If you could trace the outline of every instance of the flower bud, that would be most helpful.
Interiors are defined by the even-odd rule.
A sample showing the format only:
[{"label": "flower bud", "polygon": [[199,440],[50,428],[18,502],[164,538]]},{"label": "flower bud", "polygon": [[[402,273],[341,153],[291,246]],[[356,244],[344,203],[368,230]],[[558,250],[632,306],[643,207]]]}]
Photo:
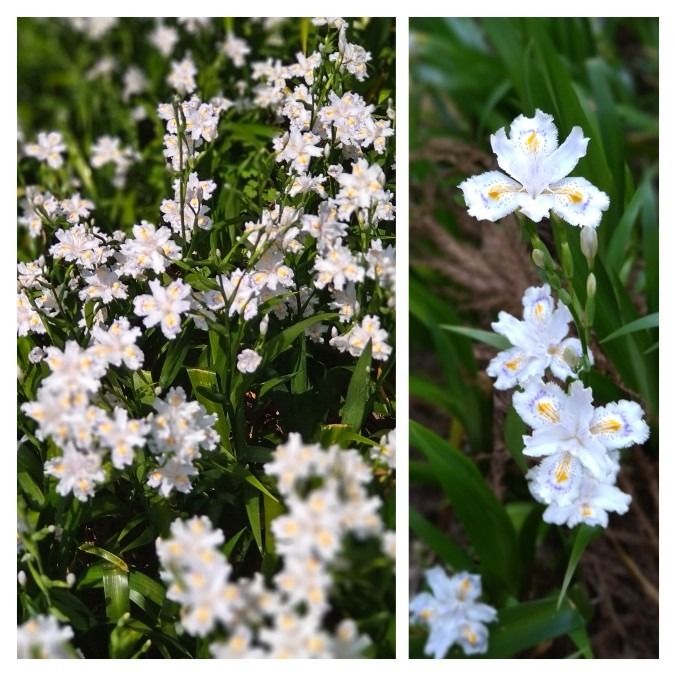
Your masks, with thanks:
[{"label": "flower bud", "polygon": [[570,347],[566,347],[563,352],[563,359],[570,367],[574,371],[576,371],[579,365],[580,361],[579,355],[574,348]]},{"label": "flower bud", "polygon": [[591,265],[597,253],[598,246],[596,229],[591,227],[586,226],[581,229],[580,238],[580,247],[583,254]]},{"label": "flower bud", "polygon": [[72,573],[68,573],[66,577],[66,581],[69,587],[73,587],[76,581],[76,577],[74,573],[70,572]]},{"label": "flower bud", "polygon": [[269,319],[269,314],[266,314],[262,319],[260,323],[259,330],[261,335],[264,336],[266,335],[268,329]]},{"label": "flower bud", "polygon": [[19,583],[21,587],[25,587],[25,586],[27,582],[27,578],[26,573],[22,570],[20,570],[17,575],[18,579],[18,583]]},{"label": "flower bud", "polygon": [[559,277],[555,274],[551,274],[548,280],[551,286],[554,290],[559,291],[561,287],[561,283]]},{"label": "flower bud", "polygon": [[541,268],[545,268],[546,260],[544,255],[542,251],[538,249],[534,249],[532,252],[532,258],[533,262],[537,267]]},{"label": "flower bud", "polygon": [[590,273],[587,279],[587,297],[590,298],[595,296],[597,287],[596,283],[596,279],[593,273]]},{"label": "flower bud", "polygon": [[572,305],[572,299],[569,293],[565,289],[561,288],[558,291],[558,293],[560,300],[564,304],[568,307]]}]

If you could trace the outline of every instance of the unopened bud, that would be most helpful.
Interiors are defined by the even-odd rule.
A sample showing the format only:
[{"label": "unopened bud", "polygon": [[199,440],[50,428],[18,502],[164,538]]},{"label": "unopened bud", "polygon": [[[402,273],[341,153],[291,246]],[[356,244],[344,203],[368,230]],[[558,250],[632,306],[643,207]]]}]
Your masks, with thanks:
[{"label": "unopened bud", "polygon": [[66,581],[69,587],[73,587],[76,581],[76,577],[74,573],[70,572],[72,573],[68,573],[66,577]]},{"label": "unopened bud", "polygon": [[537,267],[541,268],[545,268],[546,260],[544,255],[542,251],[538,249],[534,249],[532,252],[532,258],[533,262]]},{"label": "unopened bud", "polygon": [[263,318],[260,323],[259,330],[261,335],[265,336],[267,332],[268,328],[269,320],[269,314],[266,314]]},{"label": "unopened bud", "polygon": [[575,350],[574,348],[568,346],[564,349],[563,354],[563,359],[570,367],[573,371],[577,370],[580,360],[579,354]]},{"label": "unopened bud", "polygon": [[596,229],[591,227],[586,226],[581,229],[580,238],[580,247],[583,254],[591,265],[597,253],[598,246]]},{"label": "unopened bud", "polygon": [[572,299],[569,293],[565,289],[561,288],[558,291],[559,298],[563,303],[564,304],[568,306],[568,307],[572,305]]},{"label": "unopened bud", "polygon": [[590,273],[587,279],[587,297],[590,298],[595,296],[597,288],[595,275],[592,273]]},{"label": "unopened bud", "polygon": [[551,286],[554,290],[559,291],[561,288],[561,283],[559,277],[555,274],[551,274],[548,280]]},{"label": "unopened bud", "polygon": [[25,588],[25,586],[27,582],[27,578],[26,573],[22,570],[20,570],[17,576],[19,585]]}]

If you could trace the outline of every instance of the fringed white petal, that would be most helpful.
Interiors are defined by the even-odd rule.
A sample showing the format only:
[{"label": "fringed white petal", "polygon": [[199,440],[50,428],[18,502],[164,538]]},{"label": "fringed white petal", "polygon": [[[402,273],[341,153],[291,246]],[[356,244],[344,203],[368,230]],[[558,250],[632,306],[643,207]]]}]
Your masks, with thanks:
[{"label": "fringed white petal", "polygon": [[647,440],[649,433],[649,429],[643,418],[643,410],[637,403],[624,400],[596,409],[590,424],[590,433],[602,443],[605,448],[616,449],[628,447],[634,444],[640,444]]},{"label": "fringed white petal", "polygon": [[546,325],[554,311],[555,305],[555,301],[551,294],[550,285],[546,284],[540,287],[531,287],[526,290],[522,299],[523,309],[523,319],[527,322],[531,322],[537,325]]},{"label": "fringed white petal", "polygon": [[510,139],[519,151],[530,156],[533,160],[542,159],[554,153],[558,147],[558,132],[552,116],[537,109],[534,118],[527,118],[522,114],[514,120],[510,128]]},{"label": "fringed white petal", "polygon": [[597,188],[584,178],[573,177],[561,180],[551,185],[546,192],[554,197],[552,207],[553,212],[571,225],[580,226],[597,227],[602,217],[602,212],[608,209],[610,201],[608,196]]},{"label": "fringed white petal", "polygon": [[546,383],[538,382],[527,386],[523,392],[515,392],[513,398],[513,404],[515,409],[526,424],[536,430],[546,428],[559,423],[562,411],[565,405],[565,395],[562,389],[556,384],[551,382]]},{"label": "fringed white petal", "polygon": [[559,452],[544,459],[539,465],[528,472],[529,486],[534,497],[540,502],[546,504],[556,503],[560,506],[567,506],[576,500],[580,491],[583,475],[583,466],[570,452]]},{"label": "fringed white petal", "polygon": [[498,321],[491,324],[493,331],[506,337],[512,345],[517,346],[522,345],[528,341],[528,328],[525,322],[521,321],[504,311],[500,311],[498,315]]},{"label": "fringed white petal", "polygon": [[555,152],[548,158],[549,170],[549,179],[551,183],[555,183],[569,174],[576,166],[579,160],[586,155],[588,143],[590,139],[583,136],[583,132],[581,128],[577,126],[572,129],[569,136]]},{"label": "fringed white petal", "polygon": [[517,197],[522,190],[522,186],[507,176],[497,171],[491,171],[468,179],[459,185],[464,194],[465,201],[468,208],[468,213],[480,220],[496,221],[513,212],[519,205]]},{"label": "fringed white petal", "polygon": [[561,506],[554,503],[547,508],[543,515],[544,522],[572,527],[580,523],[584,523],[591,526],[599,525],[606,528],[608,524],[608,512],[626,513],[632,500],[630,496],[611,484],[585,476],[579,497],[571,504],[567,506]]},{"label": "fringed white petal", "polygon": [[490,361],[486,371],[490,377],[496,378],[494,385],[495,389],[506,390],[515,387],[518,383],[523,381],[522,376],[531,360],[524,351],[518,348],[513,348],[499,353]]},{"label": "fringed white petal", "polygon": [[567,397],[564,415],[564,421],[568,422],[570,428],[576,427],[578,429],[582,428],[587,429],[590,423],[594,413],[593,403],[593,393],[590,387],[586,388],[581,381],[575,381],[570,386]]},{"label": "fringed white petal", "polygon": [[490,137],[492,148],[497,157],[498,166],[505,172],[517,180],[526,179],[530,171],[530,156],[526,155],[510,140],[507,137],[503,127]]}]

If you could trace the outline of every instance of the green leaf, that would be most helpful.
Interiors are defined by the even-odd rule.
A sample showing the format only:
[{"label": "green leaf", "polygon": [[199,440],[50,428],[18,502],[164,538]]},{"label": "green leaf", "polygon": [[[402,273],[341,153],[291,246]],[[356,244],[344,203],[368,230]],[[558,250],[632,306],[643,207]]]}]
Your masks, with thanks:
[{"label": "green leaf", "polygon": [[250,470],[240,464],[236,463],[228,467],[229,471],[235,476],[240,479],[242,479],[254,488],[267,496],[273,500],[277,501],[277,499],[260,481],[256,476],[252,474]]},{"label": "green leaf", "polygon": [[439,327],[443,324],[457,325],[458,319],[451,308],[428,292],[424,284],[411,277],[409,291],[411,318],[410,340],[415,339],[423,343],[424,348],[435,350],[438,361],[445,376],[449,399],[452,403],[452,413],[464,427],[471,446],[474,451],[488,451],[492,445],[492,403],[491,396],[487,395],[477,386],[471,383],[477,377],[477,370],[471,344],[468,340],[455,338]]},{"label": "green leaf", "polygon": [[426,377],[421,377],[410,373],[409,378],[409,392],[411,396],[416,396],[422,399],[451,413],[456,404],[453,399],[444,388],[433,382],[429,381]]},{"label": "green leaf", "polygon": [[110,619],[116,621],[129,611],[129,587],[128,572],[121,569],[113,564],[103,566],[103,586],[106,603],[106,616]]},{"label": "green leaf", "polygon": [[511,657],[527,649],[584,627],[584,622],[579,612],[568,602],[558,609],[555,598],[549,598],[520,604],[514,607],[506,608],[499,612],[498,622],[490,631],[488,652],[482,657],[497,659]]},{"label": "green leaf", "polygon": [[516,412],[512,405],[510,405],[505,419],[504,428],[504,439],[506,447],[523,473],[527,473],[528,467],[527,462],[523,453],[524,444],[523,437],[527,431],[527,426]]},{"label": "green leaf", "polygon": [[372,347],[372,340],[370,340],[359,357],[349,384],[341,418],[341,423],[349,426],[354,431],[360,431],[366,411],[369,395],[371,361]]},{"label": "green leaf", "polygon": [[154,542],[157,537],[157,533],[152,526],[148,526],[147,529],[143,530],[140,535],[122,549],[120,553],[127,553],[127,552]]},{"label": "green leaf", "polygon": [[504,508],[489,488],[480,472],[471,460],[457,449],[417,423],[410,421],[410,444],[424,453],[438,475],[439,481],[454,508],[479,556],[483,572],[497,578],[505,589],[516,595],[519,589],[521,577],[520,554],[515,530]]},{"label": "green leaf", "polygon": [[599,536],[603,532],[603,528],[598,526],[592,527],[582,524],[577,527],[574,537],[574,541],[560,593],[558,598],[557,607],[561,606],[565,598],[565,596],[575,570],[579,562],[584,551],[591,541]]},{"label": "green leaf", "polygon": [[411,460],[409,463],[409,475],[410,481],[421,483],[427,485],[431,485],[440,487],[439,479],[437,474],[429,463]]},{"label": "green leaf", "polygon": [[642,353],[646,355],[659,349],[659,341],[656,342],[656,343]]},{"label": "green leaf", "polygon": [[170,343],[161,372],[158,384],[163,390],[172,385],[185,360],[190,348],[193,344],[192,335],[192,331],[189,326],[185,326],[178,338]]},{"label": "green leaf", "polygon": [[659,313],[657,312],[652,314],[642,317],[623,326],[610,334],[600,341],[603,344],[616,338],[639,331],[659,327]]},{"label": "green leaf", "polygon": [[85,631],[96,625],[97,621],[91,610],[69,590],[58,588],[51,588],[51,599],[54,607],[58,609],[66,618],[68,622],[74,627],[76,631]]},{"label": "green leaf", "polygon": [[225,412],[225,407],[228,403],[228,398],[220,389],[218,375],[209,369],[187,368],[187,372],[197,400],[202,404],[208,413],[217,415],[217,419],[215,427],[219,434],[221,440],[225,445],[228,451],[230,427]]},{"label": "green leaf", "polygon": [[645,193],[645,185],[643,184],[634,194],[628,205],[625,209],[617,226],[613,229],[606,256],[607,264],[610,266],[618,273],[626,259],[626,250],[630,241],[631,235],[636,225],[640,211],[642,210]]},{"label": "green leaf", "polygon": [[656,196],[650,176],[646,184],[642,223],[642,249],[644,256],[645,287],[647,298],[647,307],[650,312],[654,312],[658,309],[659,291],[659,245],[658,222],[658,210]]},{"label": "green leaf", "polygon": [[266,555],[274,555],[276,551],[275,540],[271,526],[272,521],[279,516],[284,513],[284,508],[278,500],[271,500],[267,495],[263,495],[264,522],[265,534],[265,543]]},{"label": "green leaf", "polygon": [[111,563],[124,572],[129,572],[128,566],[126,562],[116,555],[106,550],[91,544],[86,543],[79,546],[79,549],[83,551],[97,556]]},{"label": "green leaf", "polygon": [[129,588],[143,597],[151,601],[156,605],[161,608],[164,603],[166,592],[165,586],[141,572],[136,570],[132,570],[129,575]]},{"label": "green leaf", "polygon": [[259,397],[262,398],[270,391],[271,391],[280,385],[292,379],[298,373],[294,372],[289,374],[281,376],[276,377],[266,381],[262,386],[259,393]]},{"label": "green leaf", "polygon": [[18,474],[18,479],[19,485],[25,496],[29,501],[32,508],[39,511],[45,503],[45,498],[40,488],[29,473],[26,471],[20,471]]},{"label": "green leaf", "polygon": [[410,506],[409,513],[409,525],[411,530],[428,546],[433,550],[444,563],[454,570],[458,571],[463,570],[474,570],[474,566],[469,556],[458,546],[414,509]]},{"label": "green leaf", "polygon": [[262,522],[261,516],[260,495],[258,491],[248,485],[244,485],[245,506],[252,533],[259,549],[262,555],[263,550],[261,522]]},{"label": "green leaf", "polygon": [[131,519],[124,527],[116,538],[116,548],[120,545],[123,539],[128,535],[137,527],[141,524],[146,522],[146,514],[141,514],[136,517]]},{"label": "green leaf", "polygon": [[300,28],[300,39],[302,52],[305,56],[307,53],[308,39],[310,22],[309,18],[299,18]]},{"label": "green leaf", "polygon": [[461,335],[486,344],[495,347],[500,350],[505,350],[509,349],[513,346],[506,337],[490,331],[487,331],[460,326],[446,325],[439,326],[445,330]]},{"label": "green leaf", "polygon": [[238,123],[227,121],[220,127],[224,132],[230,134],[233,139],[243,140],[260,144],[279,135],[282,130],[271,125],[267,125],[251,123]]},{"label": "green leaf", "polygon": [[378,447],[379,443],[354,432],[346,425],[340,424],[321,425],[320,442],[322,446],[327,447],[331,445],[338,445],[343,448],[352,443],[363,444],[373,447]]},{"label": "green leaf", "polygon": [[84,575],[77,581],[77,588],[90,588],[102,586],[103,570],[103,563],[97,563],[88,567]]},{"label": "green leaf", "polygon": [[304,331],[315,324],[324,321],[329,321],[337,318],[339,313],[333,312],[329,312],[314,315],[297,323],[290,326],[270,339],[264,346],[263,351],[264,357],[266,362],[270,362],[275,359],[278,355],[290,347],[291,345],[299,336],[304,335]]},{"label": "green leaf", "polygon": [[229,558],[237,543],[242,536],[246,532],[246,528],[242,528],[241,530],[227,540],[223,546],[222,551],[225,556]]},{"label": "green leaf", "polygon": [[588,633],[585,627],[581,627],[568,633],[570,638],[578,649],[580,654],[584,656],[584,658],[590,659],[594,659],[594,656]]}]

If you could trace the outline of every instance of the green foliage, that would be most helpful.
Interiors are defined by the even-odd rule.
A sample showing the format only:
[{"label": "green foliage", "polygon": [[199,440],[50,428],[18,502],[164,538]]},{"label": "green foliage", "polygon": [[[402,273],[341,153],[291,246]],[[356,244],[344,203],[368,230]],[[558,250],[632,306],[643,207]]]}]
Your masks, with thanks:
[{"label": "green foliage", "polygon": [[[207,640],[193,639],[179,629],[179,606],[166,599],[166,585],[160,580],[155,542],[168,536],[172,521],[205,514],[225,535],[224,551],[238,579],[261,572],[270,588],[281,566],[270,524],[287,510],[275,481],[264,468],[291,432],[299,432],[307,443],[319,442],[326,427],[347,425],[331,442],[358,449],[366,462],[384,432],[395,427],[394,353],[387,362],[372,360],[370,344],[357,359],[330,346],[331,328],[341,335],[348,330],[331,308],[329,291],[313,283],[316,248],[308,235],[309,245],[285,252],[297,284],[270,297],[249,320],[229,310],[231,300],[202,326],[186,316],[175,339],[167,339],[159,325],[143,330],[137,344],[146,356],[142,368],[109,367],[96,403],[107,415],[122,404],[131,419],[146,419],[158,399],[177,386],[215,418],[216,448],[197,459],[192,491],[164,496],[147,484],[159,462],[151,447],[136,448],[134,463],[119,470],[106,458],[104,485],[86,502],[56,493],[56,481],[44,474],[44,463],[63,454],[55,441],[43,439],[33,418],[19,412],[18,480],[20,543],[19,567],[28,577],[19,594],[18,623],[36,614],[50,613],[76,630],[75,644],[87,658],[200,658],[209,656]],[[277,161],[272,141],[285,132],[271,108],[252,104],[256,85],[249,61],[240,69],[221,50],[227,31],[246,39],[256,60],[273,59],[292,64],[297,54],[336,49],[338,30],[293,18],[271,31],[284,38],[275,42],[259,24],[240,18],[214,22],[197,39],[169,18],[180,38],[172,58],[163,57],[148,39],[156,23],[149,19],[122,19],[112,30],[93,40],[63,20],[18,19],[18,118],[25,142],[32,142],[41,130],[59,129],[66,145],[65,165],[56,170],[20,154],[17,199],[24,200],[35,185],[63,200],[76,192],[95,202],[94,223],[108,236],[119,229],[131,238],[131,227],[143,220],[162,225],[161,203],[173,196],[175,180],[183,191],[191,170],[217,184],[209,205],[213,228],[175,235],[182,255],[161,273],[125,279],[129,298],[116,298],[104,308],[106,321],[124,315],[141,327],[132,299],[148,291],[148,279],[157,278],[163,287],[179,278],[199,292],[223,291],[220,275],[229,276],[234,268],[251,270],[264,253],[243,235],[245,223],[257,224],[266,211],[295,212],[299,231],[301,214],[314,214],[322,200],[315,190],[292,195],[288,166]],[[33,238],[20,228],[17,259],[30,262],[44,253],[48,286],[57,290],[58,316],[41,315],[46,331],[19,338],[19,405],[34,401],[51,368],[28,358],[33,348],[63,347],[70,341],[87,348],[95,313],[104,306],[95,300],[81,300],[67,283],[78,274],[76,266],[50,254],[56,230],[69,227],[64,214],[52,217],[42,209],[40,236]],[[204,102],[216,96],[231,96],[237,103],[221,114],[216,137],[197,158],[173,171],[163,158],[165,123],[157,117],[157,104],[175,99],[167,80],[172,60],[190,50],[198,69],[196,92]],[[369,556],[360,556],[358,544],[348,541],[346,555],[354,561],[354,579],[339,579],[331,602],[330,631],[344,618],[353,618],[372,641],[371,657],[393,656],[394,579],[392,562],[370,541]],[[373,55],[363,82],[324,56],[310,87],[312,124],[319,107],[327,104],[329,91],[358,93],[374,106],[376,119],[386,120],[387,99],[396,100],[392,19],[350,19],[350,34]],[[136,154],[122,188],[113,184],[113,167],[92,167],[91,147],[103,134],[117,137]],[[368,313],[378,316],[394,344],[395,315],[386,290],[373,278],[358,285],[359,320]],[[394,244],[394,221],[382,219],[372,227],[356,214],[343,239],[346,245],[365,254],[375,239]],[[326,152],[311,161],[332,197],[341,188],[327,167],[352,168],[332,138]],[[377,467],[371,495],[380,499],[387,528],[394,529],[395,474]],[[363,158],[386,169],[387,188],[393,192],[392,164],[395,150],[393,136],[381,153],[364,147]],[[147,90],[128,97],[122,94],[124,73],[133,64],[147,77]],[[263,359],[254,373],[239,371],[236,362],[244,347],[256,350]],[[320,340],[310,341],[307,330],[321,326],[327,331]],[[111,72],[100,72],[101,57],[114,60]],[[73,586],[63,581],[68,573],[76,577]],[[246,82],[246,92],[238,93],[239,80]],[[281,298],[291,310],[280,311]]]}]

